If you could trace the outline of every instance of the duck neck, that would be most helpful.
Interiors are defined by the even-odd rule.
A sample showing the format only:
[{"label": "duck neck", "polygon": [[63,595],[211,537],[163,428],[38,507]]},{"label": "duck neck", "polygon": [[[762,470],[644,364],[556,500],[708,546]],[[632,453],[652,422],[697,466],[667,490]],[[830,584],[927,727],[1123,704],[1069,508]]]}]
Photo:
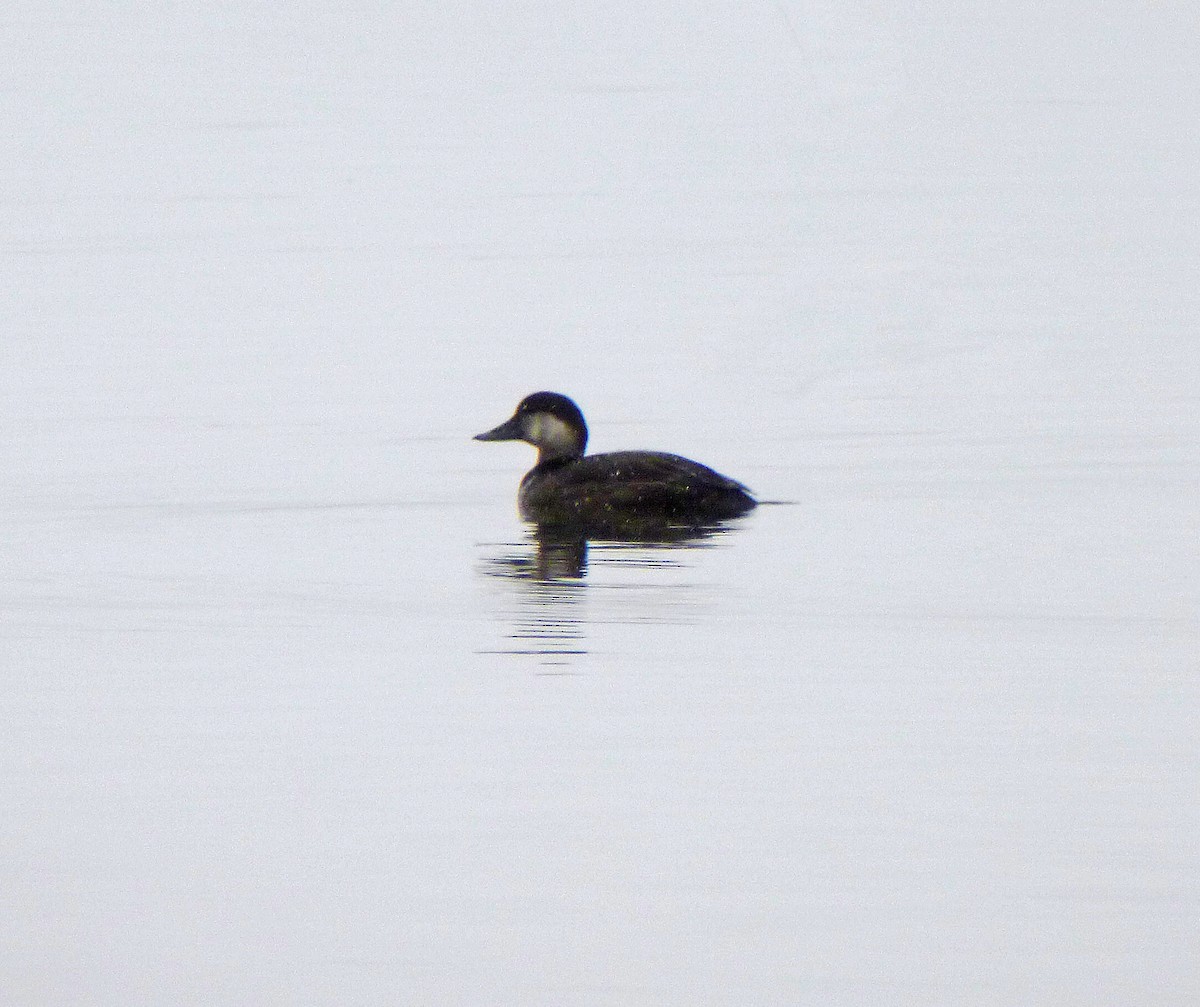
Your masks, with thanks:
[{"label": "duck neck", "polygon": [[582,456],[582,452],[576,448],[559,445],[540,445],[538,451],[537,466],[556,465],[576,460]]}]

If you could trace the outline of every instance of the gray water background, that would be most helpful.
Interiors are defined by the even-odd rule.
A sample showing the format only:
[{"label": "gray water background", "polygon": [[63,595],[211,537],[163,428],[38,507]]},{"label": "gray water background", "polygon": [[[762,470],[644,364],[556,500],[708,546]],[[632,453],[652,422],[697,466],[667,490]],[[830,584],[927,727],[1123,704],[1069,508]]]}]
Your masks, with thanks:
[{"label": "gray water background", "polygon": [[[1200,647],[1199,36],[1187,5],[1141,6],[661,3],[598,4],[9,5],[4,21],[0,381],[0,794],[0,996],[6,1004],[1191,1004],[1200,999],[1197,786]],[[595,449],[654,447],[700,458],[774,500],[722,535],[661,549],[596,543],[563,570],[516,519],[515,489],[532,451],[470,441],[539,387],[571,393],[588,413]]]}]

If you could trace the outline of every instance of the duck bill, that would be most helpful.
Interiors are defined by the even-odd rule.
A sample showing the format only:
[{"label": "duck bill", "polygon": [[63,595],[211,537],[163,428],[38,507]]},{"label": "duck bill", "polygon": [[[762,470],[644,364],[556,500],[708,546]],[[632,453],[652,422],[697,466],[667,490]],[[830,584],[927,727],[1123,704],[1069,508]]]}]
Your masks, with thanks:
[{"label": "duck bill", "polygon": [[518,418],[515,416],[491,430],[476,435],[473,439],[480,441],[511,441],[523,439],[521,428]]}]

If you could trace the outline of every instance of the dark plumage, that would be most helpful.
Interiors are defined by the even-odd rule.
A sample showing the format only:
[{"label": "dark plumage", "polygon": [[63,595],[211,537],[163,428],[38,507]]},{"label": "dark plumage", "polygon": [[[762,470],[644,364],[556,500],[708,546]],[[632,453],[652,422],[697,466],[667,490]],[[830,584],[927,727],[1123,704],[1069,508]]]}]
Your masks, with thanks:
[{"label": "dark plumage", "polygon": [[522,479],[518,496],[519,510],[524,519],[544,525],[587,525],[619,528],[629,523],[702,524],[743,515],[757,505],[744,485],[692,460],[662,452],[626,451],[584,456],[588,431],[581,412],[571,400],[557,393],[539,392],[524,398],[511,419],[476,438],[480,440],[522,440],[539,448],[538,464]]}]

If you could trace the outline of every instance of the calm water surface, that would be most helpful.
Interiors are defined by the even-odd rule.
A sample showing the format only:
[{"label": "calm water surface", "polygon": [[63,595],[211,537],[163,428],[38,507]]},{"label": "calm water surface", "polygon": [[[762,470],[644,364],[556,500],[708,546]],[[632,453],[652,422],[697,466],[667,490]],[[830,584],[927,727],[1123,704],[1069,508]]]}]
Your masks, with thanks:
[{"label": "calm water surface", "polygon": [[[954,11],[615,4],[604,15],[456,10],[182,12],[36,7],[12,17],[25,36],[3,92],[16,143],[3,161],[6,223],[0,352],[0,710],[0,999],[9,1004],[1193,1004],[1199,997],[1196,809],[1200,560],[1197,316],[1196,42],[1163,14],[1004,9],[981,21]],[[539,387],[571,393],[587,413],[594,448],[679,451],[748,483],[770,505],[697,539],[642,544],[547,539],[517,521],[514,496],[532,450],[470,441]]]}]

